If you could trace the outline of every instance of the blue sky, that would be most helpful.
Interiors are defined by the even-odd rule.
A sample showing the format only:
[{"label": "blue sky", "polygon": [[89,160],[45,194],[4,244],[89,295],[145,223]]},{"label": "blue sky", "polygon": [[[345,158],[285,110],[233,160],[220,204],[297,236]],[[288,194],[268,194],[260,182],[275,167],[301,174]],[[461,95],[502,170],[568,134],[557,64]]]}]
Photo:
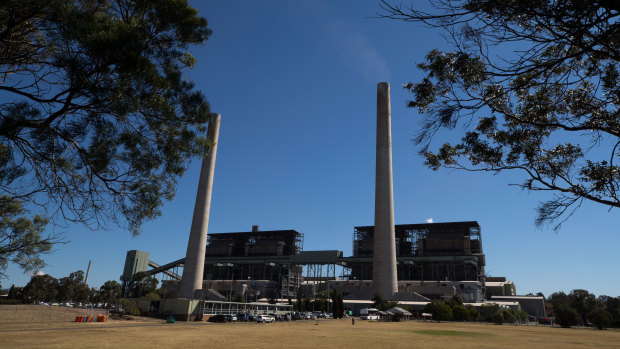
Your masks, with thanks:
[{"label": "blue sky", "polygon": [[[617,212],[600,205],[586,203],[558,232],[534,227],[536,203],[549,197],[544,194],[526,192],[508,184],[522,182],[521,173],[486,174],[428,170],[410,140],[417,134],[419,114],[404,106],[408,97],[401,84],[421,79],[416,66],[432,48],[446,48],[440,33],[416,25],[373,18],[379,6],[373,1],[192,1],[214,32],[207,44],[193,49],[198,64],[187,74],[207,97],[214,112],[222,114],[209,233],[249,231],[255,223],[263,230],[294,229],[304,234],[304,250],[338,249],[351,256],[353,226],[373,224],[374,194],[376,83],[387,80],[391,85],[395,219],[397,224],[422,223],[431,218],[436,222],[475,220],[480,223],[488,274],[514,280],[518,293],[568,291],[582,287],[598,295],[620,296],[620,262]],[[43,271],[59,278],[79,269],[86,270],[89,260],[93,261],[89,285],[98,287],[108,280],[119,280],[127,250],[136,249],[150,252],[152,261],[162,264],[183,257],[186,250],[200,163],[196,158],[178,185],[177,197],[162,208],[162,216],[144,225],[142,234],[136,237],[110,224],[108,231],[91,231],[81,226],[51,227],[71,241],[46,258],[49,265]],[[30,277],[11,265],[7,280],[0,280],[2,286],[25,285]]]}]

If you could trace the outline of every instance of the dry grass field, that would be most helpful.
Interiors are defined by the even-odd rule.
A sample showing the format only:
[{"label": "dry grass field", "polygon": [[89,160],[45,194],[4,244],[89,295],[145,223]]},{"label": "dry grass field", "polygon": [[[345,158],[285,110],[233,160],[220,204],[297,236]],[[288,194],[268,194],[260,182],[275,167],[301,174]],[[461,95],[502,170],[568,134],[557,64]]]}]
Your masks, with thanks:
[{"label": "dry grass field", "polygon": [[573,329],[551,328],[547,326],[524,326],[452,323],[437,323],[414,321],[395,323],[357,321],[353,327],[350,320],[299,321],[273,324],[241,323],[218,324],[208,323],[185,323],[165,324],[163,320],[139,318],[133,321],[109,321],[105,323],[76,323],[63,321],[35,322],[13,322],[0,319],[0,348],[7,348],[251,348],[255,349],[268,348],[426,348],[620,348],[620,330]]},{"label": "dry grass field", "polygon": [[76,316],[90,316],[94,318],[98,315],[109,315],[108,311],[104,309],[85,309],[56,306],[13,305],[0,305],[0,324],[13,323],[55,323],[70,322],[75,320]]}]

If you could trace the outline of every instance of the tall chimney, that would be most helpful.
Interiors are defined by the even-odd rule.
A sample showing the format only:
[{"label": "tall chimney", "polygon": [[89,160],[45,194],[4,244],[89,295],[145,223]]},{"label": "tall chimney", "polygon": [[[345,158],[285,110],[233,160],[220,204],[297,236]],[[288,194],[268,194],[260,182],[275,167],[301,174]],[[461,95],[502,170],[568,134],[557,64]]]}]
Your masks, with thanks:
[{"label": "tall chimney", "polygon": [[375,215],[373,264],[373,293],[379,293],[384,299],[393,299],[394,294],[398,291],[396,265],[395,231],[394,224],[392,162],[391,129],[390,88],[388,83],[380,82],[377,86],[377,123],[376,158]]},{"label": "tall chimney", "polygon": [[214,172],[221,115],[215,114],[210,117],[207,133],[207,139],[213,146],[210,153],[203,158],[190,233],[187,250],[185,263],[181,280],[179,284],[179,297],[184,298],[194,298],[196,291],[202,290],[205,254],[212,192]]},{"label": "tall chimney", "polygon": [[87,285],[88,285],[89,274],[90,272],[91,264],[92,260],[89,260],[89,262],[85,278],[84,284]]}]

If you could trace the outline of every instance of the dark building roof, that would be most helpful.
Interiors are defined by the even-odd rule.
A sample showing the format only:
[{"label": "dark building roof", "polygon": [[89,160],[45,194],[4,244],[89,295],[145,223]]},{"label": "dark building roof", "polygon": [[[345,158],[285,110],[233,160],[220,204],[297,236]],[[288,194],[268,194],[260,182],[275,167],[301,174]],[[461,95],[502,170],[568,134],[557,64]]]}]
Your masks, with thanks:
[{"label": "dark building roof", "polygon": [[[480,224],[476,221],[465,221],[461,222],[448,222],[432,223],[410,224],[395,225],[395,230],[426,230],[430,232],[439,231],[462,230],[473,228],[480,229]],[[354,229],[361,231],[374,231],[374,226],[359,226]]]}]

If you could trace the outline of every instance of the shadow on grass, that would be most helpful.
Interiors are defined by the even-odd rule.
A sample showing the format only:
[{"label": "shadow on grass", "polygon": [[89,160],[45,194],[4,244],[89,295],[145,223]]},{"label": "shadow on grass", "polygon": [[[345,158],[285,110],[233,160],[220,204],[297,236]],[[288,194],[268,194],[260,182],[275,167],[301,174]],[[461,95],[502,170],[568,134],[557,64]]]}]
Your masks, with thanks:
[{"label": "shadow on grass", "polygon": [[472,337],[491,337],[495,335],[489,333],[473,332],[454,331],[442,330],[414,330],[409,332],[420,334],[439,336],[451,336]]}]

